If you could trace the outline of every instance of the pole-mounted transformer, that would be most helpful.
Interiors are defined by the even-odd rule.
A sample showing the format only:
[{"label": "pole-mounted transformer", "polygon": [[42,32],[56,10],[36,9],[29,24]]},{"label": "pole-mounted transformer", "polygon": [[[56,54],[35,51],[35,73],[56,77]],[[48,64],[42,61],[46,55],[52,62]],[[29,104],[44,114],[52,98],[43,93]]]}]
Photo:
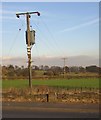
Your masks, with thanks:
[{"label": "pole-mounted transformer", "polygon": [[[35,30],[31,30],[30,33],[30,45],[34,45],[35,43]],[[27,31],[25,32],[26,36],[26,43],[28,46],[28,38]]]}]

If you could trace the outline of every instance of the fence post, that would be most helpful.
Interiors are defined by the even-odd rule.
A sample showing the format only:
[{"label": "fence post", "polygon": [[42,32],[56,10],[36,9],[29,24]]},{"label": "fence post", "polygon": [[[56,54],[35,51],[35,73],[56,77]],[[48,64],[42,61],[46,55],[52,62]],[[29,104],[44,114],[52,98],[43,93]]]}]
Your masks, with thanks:
[{"label": "fence post", "polygon": [[82,91],[82,86],[81,88],[81,93]]},{"label": "fence post", "polygon": [[46,97],[48,103],[49,101],[49,94],[46,94]]}]

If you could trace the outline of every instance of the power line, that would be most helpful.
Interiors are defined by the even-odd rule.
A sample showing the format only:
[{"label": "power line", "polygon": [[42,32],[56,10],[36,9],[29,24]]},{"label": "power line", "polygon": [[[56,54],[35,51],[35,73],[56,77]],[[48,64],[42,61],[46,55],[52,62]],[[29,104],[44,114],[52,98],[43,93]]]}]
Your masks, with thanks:
[{"label": "power line", "polygon": [[21,23],[21,27],[20,25],[19,28],[14,38],[13,37],[13,41],[8,52],[8,56],[10,56],[11,51],[12,51],[15,44],[16,43],[19,36],[21,32],[23,27],[24,27],[24,25],[21,19],[19,19]]},{"label": "power line", "polygon": [[20,27],[18,32],[17,30],[17,33],[13,40],[13,41],[8,52],[8,56],[10,56],[11,51],[12,51],[15,44],[18,38],[20,31],[21,33],[21,29]]},{"label": "power line", "polygon": [[[44,26],[49,34],[49,35],[51,38],[51,40],[53,40],[55,44],[52,44],[53,45],[56,47],[59,53],[61,52],[62,56],[63,54],[64,53],[60,51],[62,51],[60,47],[61,47],[60,45],[58,49],[57,44],[57,43],[52,34],[49,28],[45,22],[44,21],[42,17],[40,17],[41,19],[40,18],[41,22],[41,24],[42,22]],[[38,29],[39,31],[42,35],[43,37],[43,31],[41,31],[39,27],[35,24],[34,24]],[[62,59],[64,60],[64,75],[65,73],[65,62],[67,58]],[[51,44],[48,46],[48,49],[51,48],[53,50],[51,46],[50,48],[51,45]],[[53,42],[50,42],[50,40],[47,41],[51,43]],[[45,40],[45,45],[47,42]],[[53,51],[55,52],[57,51],[55,50]],[[44,41],[44,36],[43,39]],[[46,37],[46,36],[45,35],[45,37]],[[41,40],[40,39],[40,41],[41,41]],[[43,43],[43,42],[42,41],[42,43]],[[49,44],[47,44],[47,45],[48,45]]]},{"label": "power line", "polygon": [[39,52],[39,51],[36,44],[35,43],[36,50],[39,57],[39,61],[41,66],[41,60],[40,57],[41,59]]},{"label": "power line", "polygon": [[[37,30],[40,32],[41,37],[39,35],[37,37],[39,37],[40,41],[42,43],[44,42],[45,47],[47,47],[48,48],[48,51],[50,49],[51,52],[54,49],[51,47],[51,44],[48,44],[51,41],[46,38],[46,37],[41,30],[36,24],[35,25],[37,27]],[[58,53],[56,51],[53,52]],[[41,37],[42,37],[42,38]],[[47,40],[46,39],[47,39]],[[45,41],[46,40],[46,41]],[[46,45],[45,44],[46,44]],[[47,50],[46,50],[47,51]]]},{"label": "power line", "polygon": [[[38,24],[33,24],[38,28],[38,32],[39,30],[41,37],[42,35],[43,40],[47,40],[45,41],[45,45],[46,43],[50,42],[51,43],[49,39],[47,37],[45,33],[47,32],[42,32],[45,30],[41,30],[37,25]],[[48,47],[52,48],[50,47],[51,45],[50,43]],[[44,26],[44,28],[45,28],[45,27]],[[48,45],[49,44],[47,44],[47,45]]]},{"label": "power line", "polygon": [[[47,36],[51,38],[47,41],[50,42],[51,47],[54,46],[56,48],[53,50],[60,52],[58,48],[57,47],[57,43],[56,45],[55,41],[52,36],[49,29],[48,28],[46,24],[43,20],[41,17],[40,21],[41,19],[41,23],[45,26],[44,27],[48,33],[47,35],[49,35]],[[53,39],[54,43],[52,41]],[[46,37],[46,36],[45,35],[45,37]]]},{"label": "power line", "polygon": [[41,19],[40,19],[44,25],[49,34],[49,35],[54,42],[56,44],[53,44],[55,48],[57,48],[57,51],[63,55],[63,52],[60,52],[64,50],[61,49],[61,46],[57,47],[57,46],[58,44],[51,31],[49,28],[49,27],[45,22],[42,17],[41,15]]},{"label": "power line", "polygon": [[[47,30],[48,34],[48,37],[50,37],[50,39],[46,37],[46,34],[44,33],[47,33],[42,31],[44,30],[40,31],[42,30],[35,24],[34,24],[37,28],[42,36],[43,40],[42,41],[46,40],[44,44],[48,44],[45,46],[48,46],[48,51],[50,47],[51,50],[49,51],[52,51],[57,55],[59,55],[57,53],[61,54],[59,53],[61,53],[62,56],[63,54],[61,47],[62,46],[58,46],[58,44],[52,34],[52,33],[47,25],[44,21],[42,17],[40,17],[41,19],[40,18],[41,21],[40,22],[45,26],[43,27]],[[55,49],[53,49],[52,45],[53,47],[54,45]],[[52,41],[53,39],[54,43]],[[45,34],[45,35],[44,36],[44,34]],[[53,50],[54,50],[55,51],[53,51]]]}]

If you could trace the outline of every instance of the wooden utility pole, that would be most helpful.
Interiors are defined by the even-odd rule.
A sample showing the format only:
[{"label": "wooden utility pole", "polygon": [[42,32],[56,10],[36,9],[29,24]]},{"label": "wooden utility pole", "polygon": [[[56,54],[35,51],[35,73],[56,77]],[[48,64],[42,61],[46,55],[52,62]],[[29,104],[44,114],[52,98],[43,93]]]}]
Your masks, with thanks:
[{"label": "wooden utility pole", "polygon": [[64,62],[64,70],[63,68],[64,74],[64,78],[65,76],[65,69],[66,59],[68,58],[62,58]]},{"label": "wooden utility pole", "polygon": [[27,43],[28,41],[27,48],[28,62],[28,66],[29,80],[29,87],[32,88],[32,76],[31,63],[31,45],[30,32],[30,19],[29,18],[31,17],[30,14],[38,14],[36,15],[40,16],[40,13],[38,12],[28,12],[24,13],[17,13],[16,15],[18,19],[20,16],[21,15],[26,15],[27,31],[27,36],[28,40]]}]

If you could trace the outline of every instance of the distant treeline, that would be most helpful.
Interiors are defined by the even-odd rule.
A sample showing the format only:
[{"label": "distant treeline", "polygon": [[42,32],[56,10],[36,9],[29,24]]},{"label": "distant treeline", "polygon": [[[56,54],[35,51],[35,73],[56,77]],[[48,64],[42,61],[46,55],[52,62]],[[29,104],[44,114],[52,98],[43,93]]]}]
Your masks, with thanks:
[{"label": "distant treeline", "polygon": [[[101,72],[101,67],[98,67],[94,65],[90,66],[83,67],[81,66],[77,67],[79,66],[74,66],[70,67],[66,66],[64,67],[66,68],[57,66],[52,66],[50,67],[46,65],[47,66],[43,66],[43,65],[41,66],[32,66],[32,77],[39,76],[37,77],[42,77],[46,76],[50,77],[51,76],[59,76],[64,74],[64,70],[65,72],[65,74],[73,73],[77,74],[82,73],[96,73],[100,74]],[[11,65],[7,65],[9,66],[0,66],[0,74],[3,76],[1,77],[5,79],[18,78],[28,78],[28,68],[26,68],[23,66],[20,67],[16,65],[15,66]]]}]

